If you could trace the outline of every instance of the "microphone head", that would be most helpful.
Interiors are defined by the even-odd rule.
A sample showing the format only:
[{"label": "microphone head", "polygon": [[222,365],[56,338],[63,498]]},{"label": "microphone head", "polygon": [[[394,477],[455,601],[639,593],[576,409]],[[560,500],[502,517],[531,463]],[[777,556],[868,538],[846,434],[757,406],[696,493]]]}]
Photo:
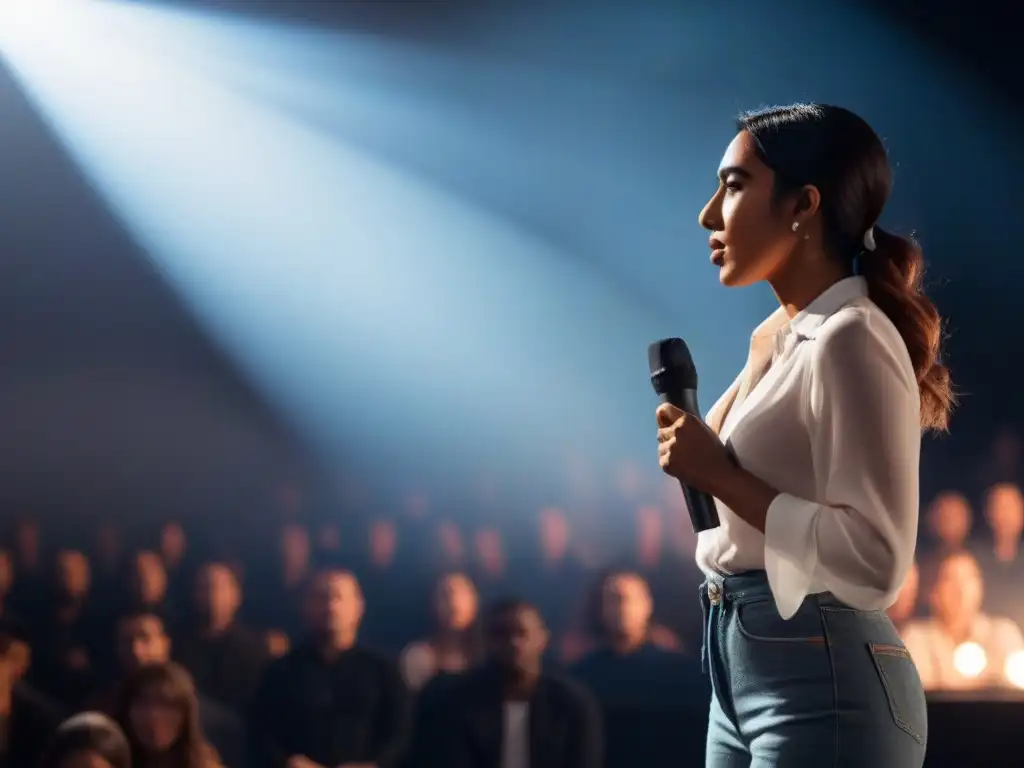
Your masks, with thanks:
[{"label": "microphone head", "polygon": [[658,395],[663,395],[681,390],[696,390],[698,383],[697,371],[691,355],[684,341],[679,338],[667,338],[649,345],[648,354],[652,385]]}]

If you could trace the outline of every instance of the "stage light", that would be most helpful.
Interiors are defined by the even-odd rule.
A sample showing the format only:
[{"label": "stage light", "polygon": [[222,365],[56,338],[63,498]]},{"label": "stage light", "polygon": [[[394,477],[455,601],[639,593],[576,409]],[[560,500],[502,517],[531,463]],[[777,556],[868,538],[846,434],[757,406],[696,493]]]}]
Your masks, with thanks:
[{"label": "stage light", "polygon": [[965,642],[955,649],[953,659],[955,669],[964,677],[973,679],[979,677],[987,666],[988,662],[985,651],[980,644],[973,642]]},{"label": "stage light", "polygon": [[1004,674],[1009,684],[1016,688],[1024,690],[1024,651],[1018,651],[1009,655],[1006,661],[1004,669]]}]

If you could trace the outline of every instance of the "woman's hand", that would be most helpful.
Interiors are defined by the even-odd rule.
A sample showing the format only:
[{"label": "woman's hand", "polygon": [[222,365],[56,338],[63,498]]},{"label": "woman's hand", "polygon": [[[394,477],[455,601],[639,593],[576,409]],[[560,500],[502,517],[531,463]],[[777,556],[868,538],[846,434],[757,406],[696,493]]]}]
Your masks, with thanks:
[{"label": "woman's hand", "polygon": [[729,478],[735,470],[735,466],[726,448],[716,434],[699,418],[685,413],[671,404],[662,404],[656,412],[658,426],[659,460],[664,472],[689,486],[713,495],[729,482]]}]

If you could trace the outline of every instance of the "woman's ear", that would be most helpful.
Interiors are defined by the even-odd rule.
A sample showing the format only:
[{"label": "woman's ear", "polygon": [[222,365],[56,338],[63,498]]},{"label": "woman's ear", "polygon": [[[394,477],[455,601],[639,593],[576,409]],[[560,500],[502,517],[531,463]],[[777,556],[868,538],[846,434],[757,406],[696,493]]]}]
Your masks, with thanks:
[{"label": "woman's ear", "polygon": [[799,190],[795,196],[793,214],[794,220],[804,222],[815,216],[820,211],[821,197],[819,189],[813,185],[806,185]]}]

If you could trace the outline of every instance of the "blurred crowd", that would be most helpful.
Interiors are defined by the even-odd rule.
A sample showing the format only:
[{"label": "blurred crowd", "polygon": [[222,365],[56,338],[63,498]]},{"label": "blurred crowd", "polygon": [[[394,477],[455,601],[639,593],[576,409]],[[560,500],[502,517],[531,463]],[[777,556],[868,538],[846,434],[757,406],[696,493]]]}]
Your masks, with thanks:
[{"label": "blurred crowd", "polygon": [[[502,766],[506,768],[666,765],[664,723],[706,700],[709,688],[700,671],[699,573],[692,562],[693,540],[677,489],[646,491],[627,469],[614,508],[547,506],[513,513],[487,494],[460,514],[421,493],[410,493],[390,508],[353,496],[339,508],[315,510],[299,487],[282,487],[269,511],[241,527],[181,517],[133,527],[98,519],[84,526],[46,524],[26,513],[13,520],[0,547],[0,766],[110,767],[173,768],[357,768]],[[929,690],[1024,689],[1024,555],[1024,498],[1015,479],[1002,476],[973,499],[954,491],[941,492],[924,508],[918,561],[890,611]]]},{"label": "blurred crowd", "polygon": [[928,510],[926,520],[930,537],[919,549],[919,557],[889,612],[915,662],[926,689],[952,691],[1004,688],[1024,689],[1024,556],[1020,551],[1024,519],[1024,498],[1018,485],[1006,481],[989,487],[982,503],[985,534],[971,538],[974,516],[968,498],[957,492],[943,492],[935,498]]}]

